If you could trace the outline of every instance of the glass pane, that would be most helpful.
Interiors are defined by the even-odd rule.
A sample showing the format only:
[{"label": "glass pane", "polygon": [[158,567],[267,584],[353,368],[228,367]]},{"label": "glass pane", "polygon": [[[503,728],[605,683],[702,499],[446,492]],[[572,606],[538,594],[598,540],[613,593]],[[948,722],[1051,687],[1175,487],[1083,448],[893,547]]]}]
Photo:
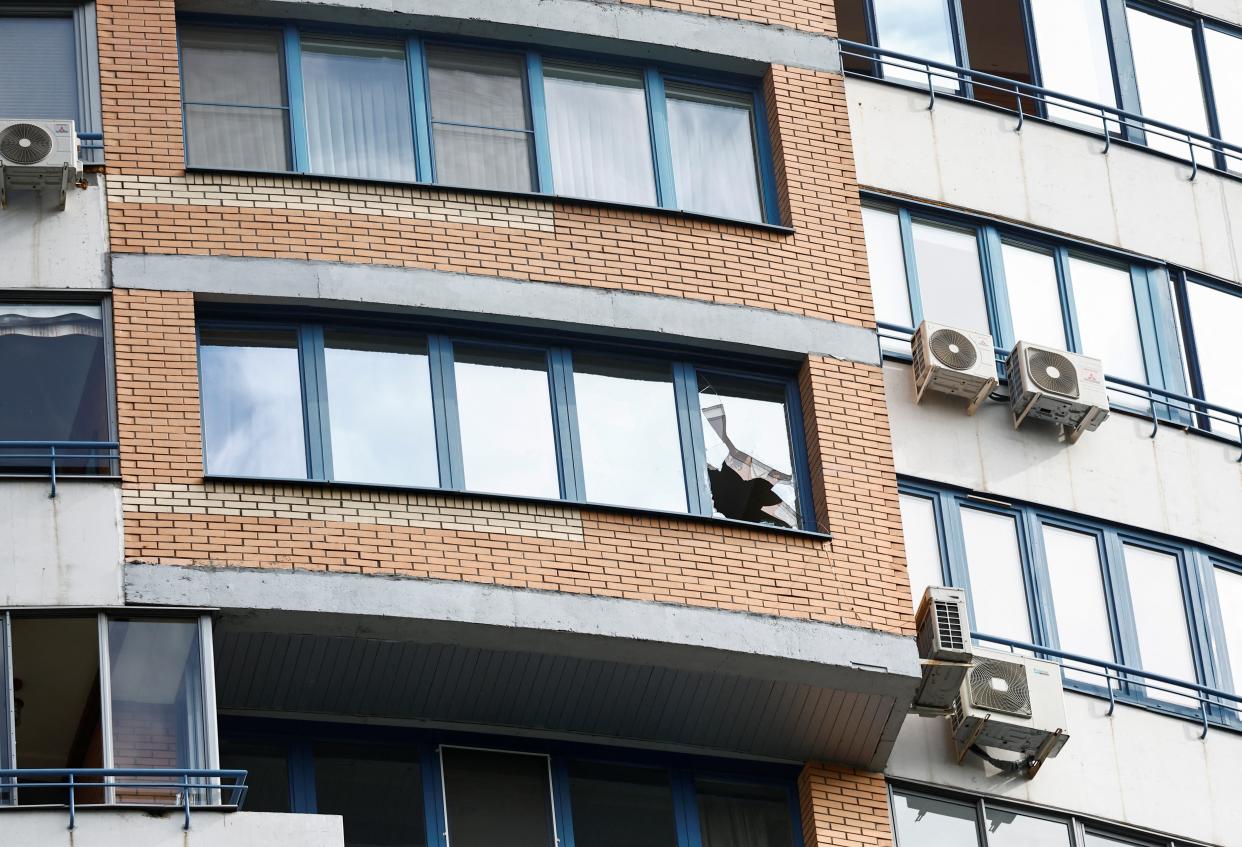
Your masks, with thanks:
[{"label": "glass pane", "polygon": [[[1237,366],[1237,332],[1242,323],[1242,297],[1210,286],[1189,282],[1186,287],[1197,361],[1203,388],[1203,396],[1207,401],[1242,412],[1242,375]],[[1238,427],[1212,421],[1212,429],[1231,438],[1237,438]]]},{"label": "glass pane", "polygon": [[893,792],[893,814],[896,827],[897,843],[902,847],[973,847],[978,844],[975,809],[972,805],[913,795],[905,795]]},{"label": "glass pane", "polygon": [[1010,305],[1011,319],[1016,339],[1067,350],[1055,260],[1051,253],[1005,243],[1002,249],[1006,288]]},{"label": "glass pane", "polygon": [[333,478],[346,481],[433,487],[439,485],[439,476],[426,339],[333,330],[325,331],[326,376],[332,443]]},{"label": "glass pane", "polygon": [[710,488],[715,516],[789,527],[798,527],[798,510],[784,385],[698,372],[699,396]]},{"label": "glass pane", "polygon": [[466,487],[475,491],[557,498],[560,494],[548,377],[546,352],[539,350],[516,350],[457,343],[454,347],[456,389]]},{"label": "glass pane", "polygon": [[[867,16],[868,12],[866,0],[839,0],[835,4],[839,39],[865,44],[869,43]],[[844,70],[848,71],[871,74],[873,65],[868,59],[857,56],[842,56]],[[844,45],[842,45],[843,50],[852,50]]]},{"label": "glass pane", "polygon": [[1222,623],[1228,655],[1228,665],[1232,678],[1232,692],[1242,692],[1242,574],[1236,571],[1218,566],[1214,568],[1215,584],[1219,607],[1220,618]]},{"label": "glass pane", "polygon": [[[970,68],[1010,80],[1031,83],[1030,57],[1028,52],[1024,5],[1022,0],[962,0],[961,6],[967,53]],[[981,81],[974,82],[973,95],[975,99],[1010,109],[1017,109],[1017,98],[1011,90]],[[1027,107],[1029,101],[1024,101],[1023,108]]]},{"label": "glass pane", "polygon": [[975,631],[1025,642],[1032,641],[1022,564],[1015,519],[1011,516],[969,508],[961,508],[960,512],[967,563]]},{"label": "glass pane", "polygon": [[1073,256],[1069,261],[1075,307],[1084,354],[1101,359],[1106,373],[1137,382],[1146,381],[1146,373],[1129,270],[1101,264]]},{"label": "glass pane", "polygon": [[245,811],[287,813],[291,811],[289,782],[288,751],[284,745],[268,742],[239,738],[231,739],[221,738],[219,756],[221,769],[238,769],[248,771],[245,782],[247,789],[243,807]]},{"label": "glass pane", "polygon": [[1049,820],[1002,810],[989,805],[986,809],[986,821],[989,847],[1070,847],[1071,842],[1068,823]]},{"label": "glass pane", "polygon": [[453,847],[553,847],[554,839],[548,760],[543,756],[443,747],[441,752],[446,802],[448,836]]},{"label": "glass pane", "polygon": [[187,104],[185,108],[187,155],[189,167],[272,171],[290,170],[287,116],[285,109],[212,106]]},{"label": "glass pane", "polygon": [[672,511],[685,511],[687,507],[683,461],[671,369],[669,365],[632,362],[601,355],[575,354],[573,361],[575,398],[587,497],[590,501]]},{"label": "glass pane", "polygon": [[0,18],[0,115],[27,118],[80,120],[77,85],[78,74],[74,25],[71,16],[21,17],[6,15]]},{"label": "glass pane", "polygon": [[984,294],[977,239],[975,231],[948,228],[917,221],[912,224],[912,229],[919,289],[925,319],[935,322],[986,333],[990,330]]},{"label": "glass pane", "polygon": [[753,123],[753,97],[747,94],[726,92],[693,86],[669,84],[666,88],[669,135],[678,205],[683,209],[742,220],[758,221],[762,218]]},{"label": "glass pane", "polygon": [[[116,768],[206,768],[207,729],[204,723],[204,696],[197,621],[113,620],[108,621],[113,755]],[[148,803],[176,802],[182,794],[177,789],[141,788],[117,788],[117,802]]]},{"label": "glass pane", "polygon": [[545,98],[555,191],[560,195],[655,206],[656,198],[645,91],[641,73],[590,66],[547,63],[545,67]]},{"label": "glass pane", "polygon": [[[1115,662],[1112,638],[1097,539],[1094,535],[1046,525],[1042,530],[1060,649],[1088,657]],[[1108,686],[1108,678],[1091,672],[1066,672],[1069,678],[1100,686]]]},{"label": "glass pane", "polygon": [[[1156,844],[1151,842],[1130,840],[1124,840],[1086,831],[1084,841],[1084,847],[1136,847],[1136,845],[1141,845],[1141,847],[1156,847]],[[1166,847],[1163,841],[1159,843],[1159,847]]]},{"label": "glass pane", "polygon": [[792,814],[788,791],[782,787],[749,785],[728,782],[696,779],[695,788],[703,847],[793,847]]},{"label": "glass pane", "polygon": [[[1126,573],[1137,633],[1142,669],[1194,684],[1197,679],[1190,640],[1177,556],[1128,544],[1125,548]],[[1198,702],[1191,698],[1149,687],[1147,691],[1148,696],[1194,708]]]},{"label": "glass pane", "polygon": [[[98,304],[0,304],[0,419],[0,441],[110,441],[110,431],[105,342],[102,309]],[[22,454],[51,454],[47,451],[22,449],[0,450],[0,472],[47,472],[49,459],[18,457]],[[66,458],[57,462],[58,473],[99,473],[109,471],[108,461]]]},{"label": "glass pane", "polygon": [[869,269],[877,321],[913,329],[913,321],[909,298],[901,237],[899,216],[895,212],[863,206],[862,211]]},{"label": "glass pane", "polygon": [[[885,49],[950,65],[957,65],[953,41],[952,25],[946,0],[874,0],[874,10],[878,45]],[[898,80],[910,80],[926,85],[928,76],[923,71],[885,64],[882,71],[885,77]],[[956,89],[956,81],[941,78],[936,81],[937,87]]]},{"label": "glass pane", "polygon": [[[1242,145],[1242,38],[1210,27],[1205,27],[1204,35],[1221,138],[1235,145]],[[1242,171],[1242,154],[1232,153],[1227,160],[1229,170]]]},{"label": "glass pane", "polygon": [[410,110],[410,94],[404,44],[399,43],[357,42],[327,38],[307,38],[302,40],[302,70],[311,171],[317,173],[409,182],[416,179],[413,131]]},{"label": "glass pane", "polygon": [[[1128,6],[1127,19],[1138,87],[1142,114],[1182,129],[1208,134],[1208,127],[1192,27]],[[1150,127],[1147,131],[1147,146],[1184,158],[1191,157],[1187,143],[1174,136],[1156,134]],[[1195,150],[1196,159],[1207,161],[1211,151]]]},{"label": "glass pane", "polygon": [[421,847],[427,843],[423,812],[421,772],[417,749],[405,747],[320,742],[314,747],[316,813],[342,815],[345,847]]},{"label": "glass pane", "polygon": [[[1031,11],[1043,86],[1050,90],[1075,96],[1090,102],[1112,107],[1116,105],[1116,101],[1108,42],[1100,0],[1030,0]],[[1069,107],[1049,105],[1048,114],[1051,119],[1084,125],[1099,130],[1103,129],[1103,119]]]},{"label": "glass pane", "polygon": [[304,479],[307,473],[297,339],[295,331],[222,330],[206,328],[200,330],[200,365],[202,384],[203,422],[208,474]]},{"label": "glass pane", "polygon": [[569,766],[569,786],[572,808],[573,836],[576,847],[676,847],[678,840],[670,778],[667,770],[594,762],[571,762]]},{"label": "glass pane", "polygon": [[429,46],[426,51],[433,126],[433,143],[437,183],[518,191],[534,191],[533,145],[526,94],[524,60],[521,55],[481,50]]},{"label": "glass pane", "polygon": [[945,584],[933,500],[924,497],[902,494],[900,498],[902,525],[913,608],[917,609],[925,590],[928,586]]}]

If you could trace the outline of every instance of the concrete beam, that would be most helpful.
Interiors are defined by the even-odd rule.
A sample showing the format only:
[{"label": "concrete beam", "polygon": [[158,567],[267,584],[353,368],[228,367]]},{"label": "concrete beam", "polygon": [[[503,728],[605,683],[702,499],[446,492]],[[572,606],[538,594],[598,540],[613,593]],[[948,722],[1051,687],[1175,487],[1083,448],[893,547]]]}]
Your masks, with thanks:
[{"label": "concrete beam", "polygon": [[726,70],[752,73],[771,63],[827,72],[840,72],[840,58],[836,40],[826,35],[772,25],[601,0],[409,0],[184,0],[178,3],[178,11],[281,17],[357,25],[410,29],[461,36],[509,40],[545,46],[599,51],[658,61],[686,63]]},{"label": "concrete beam", "polygon": [[874,330],[827,320],[750,307],[699,302],[675,297],[614,291],[575,285],[511,280],[494,277],[420,269],[282,259],[201,256],[117,255],[113,259],[113,281],[116,288],[189,291],[208,296],[260,298],[269,302],[309,305],[339,305],[357,309],[380,308],[390,314],[393,307],[450,318],[495,320],[652,340],[678,340],[735,352],[794,358],[815,354],[872,365],[881,364],[878,340]]}]

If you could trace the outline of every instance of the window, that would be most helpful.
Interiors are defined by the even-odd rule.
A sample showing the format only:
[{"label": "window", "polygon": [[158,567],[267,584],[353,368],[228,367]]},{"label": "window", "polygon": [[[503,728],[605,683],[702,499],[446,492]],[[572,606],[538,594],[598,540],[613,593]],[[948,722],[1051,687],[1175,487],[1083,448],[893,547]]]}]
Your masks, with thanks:
[{"label": "window", "polygon": [[724,518],[799,530],[812,526],[796,384],[787,373],[718,371],[692,362],[640,356],[627,346],[546,347],[516,330],[489,330],[484,337],[439,334],[393,319],[364,330],[347,322],[292,324],[233,319],[225,312],[202,320],[199,330],[205,463],[207,475],[433,488],[598,504]]},{"label": "window", "polygon": [[[1242,144],[1242,35],[1226,32],[1209,26],[1204,28],[1204,37],[1213,90],[1215,94],[1215,104],[1220,138],[1235,144]],[[1233,171],[1242,170],[1242,162],[1235,158],[1229,158],[1226,166]]]},{"label": "window", "polygon": [[[1180,576],[1180,563],[1176,555],[1134,544],[1125,544],[1124,549],[1125,568],[1137,634],[1137,642],[1143,668],[1177,679],[1197,679]],[[1194,707],[1194,701],[1153,687],[1149,695],[1161,699],[1168,699]]]},{"label": "window", "polygon": [[448,834],[455,847],[488,847],[500,843],[514,847],[553,847],[556,840],[553,818],[549,763],[547,756],[444,747],[441,751]]},{"label": "window", "polygon": [[896,841],[899,847],[944,847],[948,845],[978,845],[976,813],[974,805],[918,795],[894,792],[892,799],[893,814],[896,827]]},{"label": "window", "polygon": [[1072,281],[1081,351],[1106,363],[1106,373],[1140,383],[1148,381],[1138,323],[1130,270],[1104,264],[1077,256],[1070,256],[1068,260],[1069,274]]},{"label": "window", "polygon": [[[1110,662],[1117,661],[1109,622],[1108,607],[1098,536],[1046,523],[1041,523],[1042,539],[1052,597],[1052,604],[1057,613],[1056,628],[1059,649]],[[1087,674],[1077,674],[1072,677],[1087,683],[1099,684],[1102,680]]]},{"label": "window", "polygon": [[1031,248],[1007,242],[1003,246],[1003,261],[1006,287],[1009,299],[1015,338],[1063,349],[1067,348],[1055,259],[1051,251]]},{"label": "window", "polygon": [[[51,459],[42,457],[43,450],[5,447],[2,442],[108,442],[112,436],[103,306],[96,303],[0,303],[0,396],[6,399],[0,407],[0,473],[46,473]],[[78,474],[109,473],[112,464],[95,449],[58,448],[57,473]]]},{"label": "window", "polygon": [[1070,843],[1070,829],[1068,821],[1051,819],[1013,812],[989,803],[985,808],[985,821],[987,826],[989,847],[1059,847]]},{"label": "window", "polygon": [[[1199,73],[1193,28],[1175,20],[1129,7],[1127,11],[1127,20],[1143,115],[1203,134],[1209,133]],[[1153,148],[1188,158],[1190,154],[1186,143],[1148,130],[1147,144]]]},{"label": "window", "polygon": [[[1031,62],[1028,54],[1024,4],[1020,0],[958,0],[961,4],[964,39],[971,67],[990,74],[1027,83],[1032,83]],[[1017,97],[1013,94],[990,85],[974,85],[973,92],[975,99],[1011,109],[1017,109]]]},{"label": "window", "polygon": [[[1182,314],[1190,357],[1193,367],[1196,396],[1215,404],[1242,411],[1242,379],[1236,366],[1237,354],[1237,327],[1242,326],[1242,293],[1235,293],[1234,287],[1198,282],[1188,277],[1183,280],[1184,306]],[[1238,427],[1218,420],[1204,420],[1203,425],[1232,439],[1237,439]]]},{"label": "window", "polygon": [[244,808],[248,811],[286,813],[293,811],[290,800],[288,752],[284,745],[275,742],[245,738],[221,738],[219,745],[220,768],[247,770],[247,791]]},{"label": "window", "polygon": [[588,761],[570,762],[568,783],[572,806],[574,843],[580,847],[627,847],[638,843],[647,847],[676,847],[678,840],[676,813],[670,775],[666,769]]},{"label": "window", "polygon": [[670,141],[677,198],[680,207],[687,210],[715,214],[740,220],[759,221],[763,218],[755,137],[754,98],[748,94],[681,84],[670,84],[666,88]]},{"label": "window", "polygon": [[983,332],[990,331],[981,273],[976,232],[968,229],[943,226],[916,220],[910,227],[915,256],[915,265],[924,316],[928,320]]},{"label": "window", "polygon": [[44,119],[72,119],[81,124],[78,85],[78,60],[75,39],[75,24],[72,16],[22,16],[0,15],[0,115]]},{"label": "window", "polygon": [[782,847],[794,843],[791,822],[791,806],[787,790],[776,786],[758,786],[714,780],[697,779],[695,785],[703,847],[733,847],[738,844],[747,847]]},{"label": "window", "polygon": [[[1111,107],[1117,105],[1103,5],[1097,0],[1029,0],[1035,39],[1038,44],[1041,83],[1045,88]],[[1100,122],[1093,116],[1079,109],[1056,105],[1056,99],[1050,99],[1047,114],[1053,119],[1100,128]]]},{"label": "window", "polygon": [[997,635],[1023,642],[1031,642],[1031,632],[1026,599],[1027,593],[1017,532],[1016,520],[1012,516],[971,508],[961,508],[959,512],[963,535],[967,568],[971,587],[973,629],[989,635]]},{"label": "window", "polygon": [[340,815],[344,818],[344,847],[422,847],[428,843],[422,805],[422,779],[417,750],[413,747],[324,741],[314,744],[315,795],[318,813]]},{"label": "window", "polygon": [[916,611],[927,587],[945,584],[941,556],[934,501],[929,498],[902,493],[899,498],[908,572],[912,595],[912,606]]},{"label": "window", "polygon": [[[886,49],[951,65],[958,64],[953,33],[953,22],[947,0],[874,0],[874,17],[878,45]],[[927,75],[923,71],[897,66],[885,66],[884,73],[888,78],[918,82],[927,85]],[[957,84],[941,78],[934,84],[955,89]]]}]

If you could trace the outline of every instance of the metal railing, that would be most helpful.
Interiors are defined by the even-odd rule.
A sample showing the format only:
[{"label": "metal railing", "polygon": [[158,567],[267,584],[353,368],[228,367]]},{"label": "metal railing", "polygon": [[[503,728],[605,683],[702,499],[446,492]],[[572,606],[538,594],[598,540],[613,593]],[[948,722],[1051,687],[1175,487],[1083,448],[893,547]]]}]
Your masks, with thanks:
[{"label": "metal railing", "polygon": [[[142,768],[84,768],[64,769],[19,768],[0,770],[0,810],[54,805],[68,808],[69,830],[76,829],[77,810],[84,807],[147,808],[153,804],[183,809],[183,830],[190,830],[192,808],[213,808],[232,811],[241,809],[248,789],[245,770]],[[107,802],[99,803],[79,802],[78,792],[107,792],[103,796],[114,797],[117,791],[148,791],[176,792],[176,803]],[[50,790],[67,790],[67,802],[46,804],[32,803],[18,805],[18,792],[38,798],[38,793]]]},{"label": "metal railing", "polygon": [[57,497],[58,476],[65,465],[78,465],[84,468],[92,468],[81,475],[95,476],[115,474],[119,455],[119,443],[114,441],[0,441],[0,472],[49,477],[51,488],[49,498]]},{"label": "metal railing", "polygon": [[984,633],[971,632],[973,640],[1001,646],[1012,652],[1018,651],[1029,652],[1037,657],[1057,661],[1066,674],[1082,674],[1098,678],[1100,683],[1085,683],[1097,686],[1109,701],[1108,715],[1112,715],[1118,702],[1181,713],[1187,716],[1198,716],[1202,729],[1200,739],[1207,737],[1210,725],[1242,720],[1242,695],[1236,694],[1110,661],[1093,658],[1056,649]]},{"label": "metal railing", "polygon": [[[1151,147],[1149,136],[1163,137],[1178,146],[1185,145],[1191,169],[1190,179],[1194,180],[1201,165],[1216,167],[1218,158],[1221,169],[1242,169],[1242,148],[1218,138],[1115,107],[1012,79],[856,42],[841,40],[839,44],[843,60],[851,58],[868,62],[873,70],[869,75],[906,85],[925,86],[928,97],[928,109],[934,108],[938,95],[960,96],[986,103],[1018,115],[1015,130],[1021,130],[1027,117],[1043,118],[1049,114],[1070,113],[1081,116],[1082,120],[1053,120],[1061,124],[1097,132],[1104,143],[1103,152],[1108,152],[1113,139],[1119,137]],[[1012,100],[1013,106],[978,97],[979,90],[997,93],[999,99]],[[900,70],[904,76],[894,77],[883,72],[884,68]]]}]

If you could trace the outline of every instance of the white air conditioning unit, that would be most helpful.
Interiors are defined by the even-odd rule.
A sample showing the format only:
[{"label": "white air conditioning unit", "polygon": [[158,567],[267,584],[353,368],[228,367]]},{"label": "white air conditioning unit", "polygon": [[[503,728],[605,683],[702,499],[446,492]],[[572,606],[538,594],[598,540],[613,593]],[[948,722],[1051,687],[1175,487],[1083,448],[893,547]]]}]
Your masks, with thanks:
[{"label": "white air conditioning unit", "polygon": [[920,324],[911,341],[916,404],[920,403],[927,390],[967,398],[967,414],[972,416],[981,403],[998,385],[994,347],[990,335],[925,321]]},{"label": "white air conditioning unit", "polygon": [[81,166],[77,153],[78,145],[74,120],[0,119],[0,205],[7,205],[7,191],[15,189],[41,191],[49,189],[59,191],[62,210],[69,186],[80,178]]},{"label": "white air conditioning unit", "polygon": [[959,699],[952,718],[953,739],[959,750],[959,758],[974,745],[1017,752],[1026,758],[1040,762],[1059,753],[1068,739],[1061,667],[1057,663],[999,651],[976,648],[971,667],[962,684]]},{"label": "white air conditioning unit", "polygon": [[1068,443],[1075,443],[1083,432],[1097,429],[1109,415],[1108,395],[1101,361],[1089,357],[1019,341],[1009,356],[1007,364],[1011,409],[1016,429],[1028,416],[1057,423],[1069,428]]},{"label": "white air conditioning unit", "polygon": [[968,617],[965,592],[961,589],[936,586],[926,588],[915,617],[918,649],[922,662],[922,680],[913,704],[913,711],[923,715],[949,715],[958,699],[962,682],[970,667],[972,652],[967,623]]}]

